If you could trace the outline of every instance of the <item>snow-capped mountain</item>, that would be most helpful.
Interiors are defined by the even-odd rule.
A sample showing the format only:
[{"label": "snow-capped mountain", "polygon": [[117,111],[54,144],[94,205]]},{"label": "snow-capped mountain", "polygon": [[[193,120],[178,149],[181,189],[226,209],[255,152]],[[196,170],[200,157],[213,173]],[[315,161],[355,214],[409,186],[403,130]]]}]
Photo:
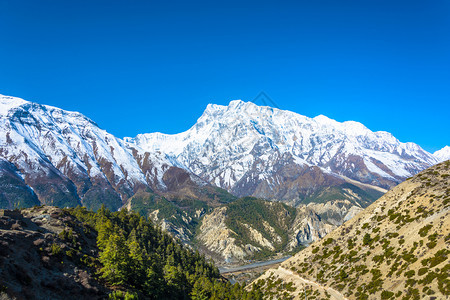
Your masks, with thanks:
[{"label": "snow-capped mountain", "polygon": [[440,162],[442,162],[450,159],[450,148],[449,146],[445,146],[445,147],[433,153],[434,157]]},{"label": "snow-capped mountain", "polygon": [[288,111],[259,106],[249,102],[233,101],[227,106],[210,104],[194,126],[185,132],[173,135],[158,133],[144,134],[122,140],[110,134],[84,115],[30,102],[14,97],[0,96],[0,186],[4,186],[0,194],[2,206],[11,207],[18,188],[29,205],[40,203],[68,206],[82,204],[95,209],[103,203],[115,210],[123,205],[139,191],[155,192],[173,199],[211,199],[224,192],[215,189],[214,185],[225,189],[237,196],[255,196],[275,200],[280,200],[296,205],[312,201],[347,200],[358,206],[365,206],[379,196],[383,191],[436,162],[436,158],[413,143],[401,143],[388,132],[372,132],[363,125],[352,121],[340,123],[323,116],[310,118]]},{"label": "snow-capped mountain", "polygon": [[[314,118],[309,118],[293,112],[262,106],[258,106],[250,102],[235,100],[227,106],[210,104],[194,126],[187,131],[179,134],[171,135],[158,133],[142,134],[134,138],[125,138],[128,142],[148,151],[159,151],[166,154],[181,165],[207,181],[240,195],[253,195],[277,199],[281,198],[285,199],[298,197],[297,191],[306,188],[302,185],[306,178],[297,183],[298,176],[316,170],[316,175],[320,174],[323,181],[329,181],[333,178],[354,180],[358,182],[384,188],[389,188],[437,162],[436,158],[414,143],[403,143],[387,132],[373,132],[360,123],[351,121],[341,123],[321,115]],[[317,184],[311,179],[311,186]]]},{"label": "snow-capped mountain", "polygon": [[84,115],[26,101],[22,99],[0,95],[0,208],[26,207],[42,204],[65,206],[83,205],[96,210],[103,204],[115,210],[125,206],[151,218],[182,240],[188,242],[195,236],[198,221],[215,208],[222,207],[242,196],[252,196],[284,202],[296,206],[299,211],[310,210],[318,223],[313,226],[304,219],[295,231],[297,243],[302,241],[297,232],[310,232],[311,228],[324,229],[339,225],[382,195],[386,189],[435,163],[445,155],[435,157],[412,143],[401,143],[388,132],[372,132],[361,124],[353,121],[340,123],[323,116],[310,118],[291,112],[234,100],[227,106],[210,104],[194,126],[185,132],[173,135],[159,133],[141,134],[134,138],[120,139],[110,134]]},{"label": "snow-capped mountain", "polygon": [[[0,183],[14,179],[14,186],[28,186],[29,197],[34,203],[37,197],[42,203],[63,206],[72,206],[80,204],[97,209],[103,202],[110,208],[117,209],[139,190],[148,188],[161,191],[168,190],[162,176],[171,168],[175,168],[165,155],[157,152],[147,153],[135,145],[131,147],[122,140],[99,128],[97,124],[78,112],[71,112],[49,106],[36,104],[14,97],[0,96],[0,160],[2,172]],[[12,196],[11,192],[7,196],[3,190],[2,197],[6,204]],[[196,183],[207,184],[192,174],[188,174]],[[188,173],[181,169],[183,173]]]}]

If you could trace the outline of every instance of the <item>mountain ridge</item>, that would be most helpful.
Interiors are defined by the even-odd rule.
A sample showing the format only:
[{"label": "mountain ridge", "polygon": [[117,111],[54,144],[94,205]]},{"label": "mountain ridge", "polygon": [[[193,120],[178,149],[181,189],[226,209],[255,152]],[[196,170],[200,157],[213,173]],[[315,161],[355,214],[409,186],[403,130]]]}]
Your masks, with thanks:
[{"label": "mountain ridge", "polygon": [[[94,121],[77,112],[69,112],[54,107],[37,104],[13,97],[0,96],[0,126],[5,134],[0,136],[0,157],[15,167],[7,169],[9,178],[22,179],[21,183],[30,187],[42,203],[63,206],[73,206],[82,204],[91,208],[98,209],[103,202],[111,209],[116,210],[125,204],[127,200],[139,190],[149,188],[153,191],[164,193],[167,188],[163,178],[167,171],[176,168],[162,153],[146,153],[136,146],[130,147],[122,140],[115,137],[99,127]],[[207,183],[189,173],[193,183],[193,188],[204,187]],[[176,176],[185,176],[186,171],[180,169],[180,172],[171,172]],[[30,200],[29,206],[35,204]]]},{"label": "mountain ridge", "polygon": [[[254,246],[264,252],[273,249],[291,249],[297,245],[310,243],[345,221],[347,212],[359,211],[381,196],[390,186],[436,160],[413,143],[400,143],[389,133],[373,133],[362,124],[355,122],[340,123],[323,116],[310,118],[291,112],[233,100],[229,106],[209,105],[196,124],[190,130],[175,136],[182,141],[173,142],[173,136],[156,133],[150,136],[167,144],[150,144],[151,148],[146,150],[145,135],[140,136],[143,140],[126,138],[122,140],[102,129],[93,121],[80,113],[34,103],[8,96],[0,96],[0,127],[4,134],[0,135],[0,205],[4,208],[28,207],[40,204],[56,205],[62,207],[82,205],[95,210],[103,204],[113,211],[126,206],[159,223],[175,236],[189,244],[197,234],[196,230],[205,216],[242,197],[251,196],[284,203],[301,211],[311,210],[311,223],[293,222],[288,245],[263,248],[276,242],[269,239],[265,228],[254,228],[255,224],[245,223]],[[389,167],[398,160],[403,177],[394,178]],[[365,164],[365,159],[385,173],[387,177],[370,171]],[[368,157],[373,153],[386,156],[384,163]],[[265,235],[269,243],[260,244],[257,234]],[[205,244],[217,243],[210,237],[203,240]],[[360,133],[372,134],[371,138],[361,139]],[[204,228],[212,233],[217,229],[213,225]],[[370,143],[371,139],[381,139],[382,143]],[[364,150],[359,144],[369,146],[370,152]]]},{"label": "mountain ridge", "polygon": [[172,135],[160,133],[141,134],[133,138],[124,138],[128,143],[136,145],[148,151],[159,151],[176,161],[183,167],[211,183],[228,190],[238,196],[253,196],[276,200],[284,198],[278,190],[291,183],[296,179],[276,175],[293,166],[300,171],[312,166],[319,168],[325,177],[329,174],[388,189],[425,168],[437,163],[437,158],[414,143],[401,143],[392,134],[383,131],[373,132],[362,124],[354,121],[338,122],[322,115],[312,118],[270,107],[258,106],[250,102],[234,100],[228,106],[209,104],[202,115],[192,127],[184,132]]}]

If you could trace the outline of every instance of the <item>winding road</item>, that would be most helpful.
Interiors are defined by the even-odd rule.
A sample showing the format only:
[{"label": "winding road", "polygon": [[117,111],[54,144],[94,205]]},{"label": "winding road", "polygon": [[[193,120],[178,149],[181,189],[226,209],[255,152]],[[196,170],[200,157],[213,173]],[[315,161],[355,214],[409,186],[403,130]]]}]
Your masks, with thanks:
[{"label": "winding road", "polygon": [[338,291],[330,287],[324,286],[314,281],[309,280],[299,276],[299,275],[295,273],[280,266],[276,271],[279,275],[284,275],[285,278],[289,278],[289,281],[296,282],[300,282],[308,285],[315,286],[323,290],[326,290],[328,294],[330,294],[332,298],[330,299],[343,300],[349,300],[345,296]]}]

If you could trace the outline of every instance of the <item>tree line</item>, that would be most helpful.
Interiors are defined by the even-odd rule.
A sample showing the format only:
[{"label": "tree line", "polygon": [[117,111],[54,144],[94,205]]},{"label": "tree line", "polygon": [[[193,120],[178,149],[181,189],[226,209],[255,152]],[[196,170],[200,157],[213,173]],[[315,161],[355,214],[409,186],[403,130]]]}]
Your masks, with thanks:
[{"label": "tree line", "polygon": [[113,213],[103,206],[96,212],[90,211],[83,207],[70,208],[66,209],[79,220],[93,228],[97,233],[97,245],[99,252],[97,274],[98,278],[117,291],[109,295],[113,299],[219,299],[262,299],[262,294],[258,289],[246,290],[244,286],[237,283],[233,285],[223,278],[216,267],[197,251],[192,250],[183,245],[150,221],[136,213],[123,210]]}]

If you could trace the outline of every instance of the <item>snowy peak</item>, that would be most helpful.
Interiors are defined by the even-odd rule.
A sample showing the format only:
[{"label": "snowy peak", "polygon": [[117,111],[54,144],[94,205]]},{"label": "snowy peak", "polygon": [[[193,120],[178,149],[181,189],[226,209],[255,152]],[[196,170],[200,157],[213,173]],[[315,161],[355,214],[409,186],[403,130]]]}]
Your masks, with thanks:
[{"label": "snowy peak", "polygon": [[11,110],[25,104],[30,103],[20,98],[13,97],[2,95],[0,93],[0,116],[6,116],[10,110]]},{"label": "snowy peak", "polygon": [[209,104],[195,125],[185,132],[173,135],[167,135],[156,133],[138,135],[135,139],[126,139],[147,151],[161,151],[195,174],[221,187],[231,190],[238,184],[241,190],[245,190],[250,182],[255,186],[274,175],[281,165],[288,164],[287,160],[320,167],[339,176],[343,175],[354,180],[386,188],[393,186],[436,162],[436,158],[416,144],[410,143],[402,143],[389,133],[383,131],[373,132],[361,123],[353,121],[339,122],[322,115],[312,118],[288,111],[234,99],[228,106]]},{"label": "snowy peak", "polygon": [[90,123],[98,127],[96,123],[79,112],[65,110],[55,107],[47,105],[43,105],[27,101],[20,98],[2,95],[0,95],[0,116],[7,116],[12,118],[25,120],[27,118],[34,119],[48,124],[51,123],[57,124],[52,121],[56,121],[67,126],[72,125],[86,125],[86,123]]},{"label": "snowy peak", "polygon": [[[186,196],[208,202],[210,197],[214,198],[222,192],[188,171],[175,159],[159,151],[157,147],[151,151],[145,151],[137,145],[139,141],[156,144],[173,137],[159,133],[139,136],[134,139],[121,140],[102,129],[94,122],[80,113],[63,110],[55,107],[29,102],[19,98],[4,96],[0,96],[0,141],[0,191],[8,187],[0,198],[0,207],[12,208],[16,205],[30,206],[39,203],[64,207],[82,205],[92,209],[97,209],[103,204],[114,211],[122,206],[137,193],[144,191],[158,194],[170,199],[174,197],[181,199]],[[29,199],[23,203],[12,191],[20,189],[24,199]]]},{"label": "snowy peak", "polygon": [[[234,100],[230,101],[230,102],[228,106],[228,108],[233,109],[238,109],[246,104],[244,101],[240,100]],[[251,102],[246,102],[249,103]]]},{"label": "snowy peak", "polygon": [[[91,120],[80,113],[34,103],[16,97],[0,96],[0,128],[5,134],[0,136],[0,158],[10,162],[24,177],[25,184],[35,188],[40,199],[67,199],[60,196],[69,191],[72,199],[69,205],[90,203],[94,206],[98,204],[100,191],[107,191],[116,198],[110,208],[116,208],[142,188],[149,187],[156,191],[171,190],[167,183],[169,173],[191,178],[190,182],[206,182],[228,190],[239,196],[252,195],[270,199],[288,201],[302,197],[312,192],[313,182],[320,180],[320,188],[338,185],[347,180],[384,188],[389,188],[437,162],[437,158],[413,143],[402,143],[386,131],[373,132],[362,124],[354,121],[339,122],[322,115],[311,118],[289,111],[237,100],[231,101],[227,106],[210,104],[194,125],[186,131],[178,134],[151,133],[138,135],[134,138],[119,139],[100,128]],[[55,193],[46,195],[40,192],[52,179]]]},{"label": "snowy peak", "polygon": [[339,126],[339,122],[336,121],[327,117],[328,116],[321,115],[319,115],[313,118],[318,124],[322,124],[324,126]]},{"label": "snowy peak", "polygon": [[442,162],[450,159],[450,148],[449,146],[445,146],[445,147],[437,151],[433,154],[439,162]]}]

